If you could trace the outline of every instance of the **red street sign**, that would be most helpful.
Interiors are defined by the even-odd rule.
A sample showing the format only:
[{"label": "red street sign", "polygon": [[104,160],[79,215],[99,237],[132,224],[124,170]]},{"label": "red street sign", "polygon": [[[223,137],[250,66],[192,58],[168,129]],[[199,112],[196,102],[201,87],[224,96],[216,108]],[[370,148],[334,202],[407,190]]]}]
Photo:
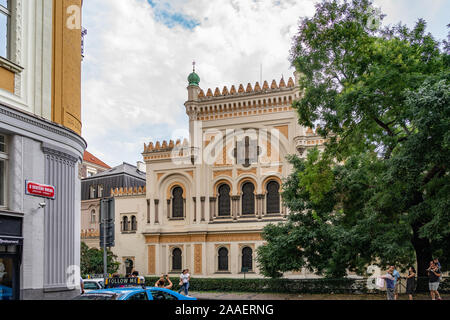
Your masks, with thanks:
[{"label": "red street sign", "polygon": [[47,198],[54,199],[55,199],[55,187],[47,185],[40,184],[29,181],[26,181],[26,194],[34,196]]}]

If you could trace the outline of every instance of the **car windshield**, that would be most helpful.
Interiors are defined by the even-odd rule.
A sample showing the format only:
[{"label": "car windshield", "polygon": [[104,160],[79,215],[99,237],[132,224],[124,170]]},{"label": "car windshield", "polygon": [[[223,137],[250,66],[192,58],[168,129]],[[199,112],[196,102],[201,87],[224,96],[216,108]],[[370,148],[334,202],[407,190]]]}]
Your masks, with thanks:
[{"label": "car windshield", "polygon": [[92,282],[93,281],[89,282],[84,282],[84,289],[87,290],[95,290],[99,288],[100,287],[98,287],[96,282]]},{"label": "car windshield", "polygon": [[87,294],[84,294],[75,298],[74,300],[116,300],[121,296],[120,294],[112,293],[91,293]]}]

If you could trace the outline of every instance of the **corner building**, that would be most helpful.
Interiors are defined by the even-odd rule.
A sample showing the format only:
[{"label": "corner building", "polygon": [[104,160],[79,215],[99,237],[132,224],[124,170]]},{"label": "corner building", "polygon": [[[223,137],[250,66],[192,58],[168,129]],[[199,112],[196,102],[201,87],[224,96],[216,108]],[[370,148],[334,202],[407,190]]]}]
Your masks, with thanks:
[{"label": "corner building", "polygon": [[[127,190],[114,190],[116,209],[116,246],[114,250],[121,260],[122,264],[120,272],[125,273],[133,265],[136,270],[148,275],[159,275],[164,273],[179,274],[182,269],[189,268],[192,275],[198,277],[241,277],[244,271],[248,277],[261,277],[256,262],[256,250],[263,242],[261,235],[262,229],[269,223],[284,221],[289,213],[280,196],[283,180],[291,173],[292,167],[286,159],[286,155],[295,154],[305,157],[308,149],[317,146],[322,149],[324,140],[310,129],[299,126],[296,111],[291,108],[293,100],[301,99],[297,76],[276,82],[234,87],[204,91],[200,87],[200,78],[194,71],[188,78],[188,99],[185,104],[189,119],[190,137],[184,141],[167,141],[145,144],[143,154],[146,165],[146,194]],[[129,228],[130,217],[138,217],[133,228]],[[307,274],[300,273],[292,276],[303,276]]]},{"label": "corner building", "polygon": [[[79,294],[79,289],[67,287],[69,266],[80,265],[80,208],[81,196],[79,167],[82,161],[86,143],[81,136],[81,16],[82,0],[0,0],[0,289],[0,299],[67,299]],[[53,186],[55,190],[54,200],[26,194],[26,181]],[[79,278],[74,283],[79,286]]]}]

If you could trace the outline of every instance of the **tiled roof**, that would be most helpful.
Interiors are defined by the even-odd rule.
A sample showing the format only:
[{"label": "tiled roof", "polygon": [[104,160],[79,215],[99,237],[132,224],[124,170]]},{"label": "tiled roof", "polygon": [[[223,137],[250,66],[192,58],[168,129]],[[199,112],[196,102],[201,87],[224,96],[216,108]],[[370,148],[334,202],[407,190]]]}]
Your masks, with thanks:
[{"label": "tiled roof", "polygon": [[106,164],[102,161],[87,151],[84,152],[83,161],[87,162],[103,167],[107,169],[111,169],[111,167]]}]

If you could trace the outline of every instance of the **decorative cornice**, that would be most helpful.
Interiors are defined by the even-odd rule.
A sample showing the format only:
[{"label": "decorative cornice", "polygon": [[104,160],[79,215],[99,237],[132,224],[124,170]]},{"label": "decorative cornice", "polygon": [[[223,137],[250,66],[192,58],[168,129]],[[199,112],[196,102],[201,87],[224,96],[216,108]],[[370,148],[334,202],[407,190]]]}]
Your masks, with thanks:
[{"label": "decorative cornice", "polygon": [[[86,141],[80,136],[76,133],[69,129],[58,124],[53,123],[43,118],[39,118],[34,115],[23,112],[25,111],[20,111],[14,108],[10,107],[0,104],[0,114],[5,116],[22,122],[41,129],[53,134],[67,138],[71,140],[80,146],[84,150],[87,146]],[[6,118],[0,117],[1,120]],[[0,121],[0,122],[4,122],[9,123],[6,121]],[[36,134],[35,130],[31,131]],[[23,130],[23,125],[21,127]]]},{"label": "decorative cornice", "polygon": [[24,69],[24,68],[2,57],[0,57],[0,67],[2,67],[14,73],[21,73]]},{"label": "decorative cornice", "polygon": [[49,155],[62,159],[66,160],[72,163],[73,164],[75,164],[78,160],[77,158],[73,156],[59,150],[55,150],[54,148],[47,146],[43,146],[42,149],[44,153],[44,154]]}]

